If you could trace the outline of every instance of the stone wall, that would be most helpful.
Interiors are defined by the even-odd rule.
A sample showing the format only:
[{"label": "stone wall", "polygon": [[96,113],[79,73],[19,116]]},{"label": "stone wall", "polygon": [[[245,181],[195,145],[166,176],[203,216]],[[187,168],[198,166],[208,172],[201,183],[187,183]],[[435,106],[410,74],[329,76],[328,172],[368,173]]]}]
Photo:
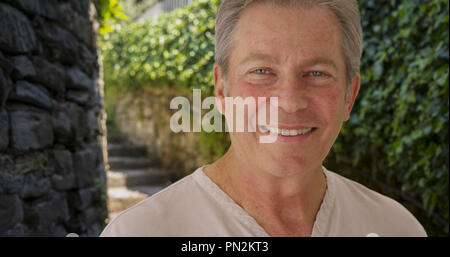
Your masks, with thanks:
[{"label": "stone wall", "polygon": [[95,7],[91,0],[0,0],[0,236],[64,236],[69,233],[76,233],[82,236],[98,236],[104,225],[106,215],[105,182],[105,130],[103,104],[103,89],[96,37],[97,24]]},{"label": "stone wall", "polygon": [[200,133],[175,133],[170,130],[170,118],[177,110],[170,110],[170,103],[173,98],[179,96],[183,96],[188,98],[192,104],[192,92],[186,89],[173,86],[163,86],[161,87],[145,87],[136,91],[126,92],[121,96],[116,105],[114,121],[120,131],[124,134],[128,140],[137,145],[145,145],[147,149],[148,157],[153,160],[155,164],[171,172],[174,178],[179,178],[190,173],[200,166],[212,161],[206,155],[202,153],[202,148],[200,144]]}]

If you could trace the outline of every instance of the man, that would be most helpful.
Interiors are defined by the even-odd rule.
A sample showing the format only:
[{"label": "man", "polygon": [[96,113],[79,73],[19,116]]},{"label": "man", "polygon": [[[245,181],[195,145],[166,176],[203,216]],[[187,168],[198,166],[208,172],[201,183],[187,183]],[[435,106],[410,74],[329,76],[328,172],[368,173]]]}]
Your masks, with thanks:
[{"label": "man", "polygon": [[[369,235],[388,236],[426,236],[424,229],[414,217],[400,204],[365,187],[326,169],[322,164],[338,135],[344,121],[348,119],[360,85],[359,67],[362,50],[362,34],[358,7],[355,0],[223,0],[217,14],[216,29],[216,63],[214,67],[215,95],[223,104],[225,96],[236,97],[278,97],[278,127],[267,132],[258,129],[255,133],[230,132],[232,143],[227,153],[214,163],[201,167],[191,174],[157,194],[118,215],[103,232],[101,236],[365,236]],[[259,135],[278,133],[275,143],[262,144],[258,141]],[[217,107],[224,113],[225,106],[221,104]]]}]

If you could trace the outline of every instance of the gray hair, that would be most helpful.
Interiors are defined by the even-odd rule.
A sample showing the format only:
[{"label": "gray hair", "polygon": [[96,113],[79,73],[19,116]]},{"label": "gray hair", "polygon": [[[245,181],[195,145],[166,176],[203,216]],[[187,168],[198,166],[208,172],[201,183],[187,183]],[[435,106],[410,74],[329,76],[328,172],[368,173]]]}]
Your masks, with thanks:
[{"label": "gray hair", "polygon": [[233,46],[234,40],[233,36],[235,28],[244,9],[254,2],[259,1],[268,2],[275,6],[286,6],[295,5],[302,8],[321,7],[331,11],[338,19],[342,33],[342,43],[341,48],[345,59],[347,88],[345,96],[347,100],[348,91],[352,78],[358,74],[360,69],[360,61],[363,49],[363,39],[359,8],[356,0],[222,0],[217,12],[215,31],[215,60],[220,67],[225,79],[229,69],[228,64]]}]

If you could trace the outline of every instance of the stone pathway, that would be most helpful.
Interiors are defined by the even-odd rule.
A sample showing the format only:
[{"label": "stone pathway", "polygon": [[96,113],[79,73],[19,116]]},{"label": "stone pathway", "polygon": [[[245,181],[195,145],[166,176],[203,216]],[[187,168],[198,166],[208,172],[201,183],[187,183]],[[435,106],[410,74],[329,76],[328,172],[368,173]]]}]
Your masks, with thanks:
[{"label": "stone pathway", "polygon": [[123,141],[108,144],[108,158],[110,169],[107,173],[108,210],[109,214],[109,221],[122,211],[136,204],[164,188],[170,184],[169,176],[167,172],[156,167],[152,163],[146,156],[146,151],[145,147],[135,146]]}]

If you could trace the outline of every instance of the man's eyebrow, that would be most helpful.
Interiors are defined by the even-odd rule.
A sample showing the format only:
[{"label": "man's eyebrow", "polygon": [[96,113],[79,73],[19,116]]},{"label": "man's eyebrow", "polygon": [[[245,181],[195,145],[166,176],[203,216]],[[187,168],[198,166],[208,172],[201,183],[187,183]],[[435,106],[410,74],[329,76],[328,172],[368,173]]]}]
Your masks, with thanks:
[{"label": "man's eyebrow", "polygon": [[251,54],[249,55],[240,62],[239,64],[243,64],[252,61],[267,61],[271,62],[278,63],[278,61],[275,57],[265,54],[257,53],[255,54]]},{"label": "man's eyebrow", "polygon": [[[318,58],[314,58],[304,61],[306,62],[303,62],[302,66],[307,67],[309,67],[321,64],[327,65],[332,67],[333,69],[338,70],[338,67],[336,63],[332,60],[328,58],[324,57],[316,57]],[[279,63],[278,59],[270,55],[258,53],[254,54],[250,54],[240,62],[240,64],[243,64],[252,61],[267,61],[275,63]]]},{"label": "man's eyebrow", "polygon": [[306,62],[302,65],[304,66],[307,67],[316,66],[314,65],[322,64],[330,66],[336,70],[338,70],[338,67],[336,63],[332,60],[328,58],[324,57],[317,57],[319,58],[315,58],[305,61]]}]

